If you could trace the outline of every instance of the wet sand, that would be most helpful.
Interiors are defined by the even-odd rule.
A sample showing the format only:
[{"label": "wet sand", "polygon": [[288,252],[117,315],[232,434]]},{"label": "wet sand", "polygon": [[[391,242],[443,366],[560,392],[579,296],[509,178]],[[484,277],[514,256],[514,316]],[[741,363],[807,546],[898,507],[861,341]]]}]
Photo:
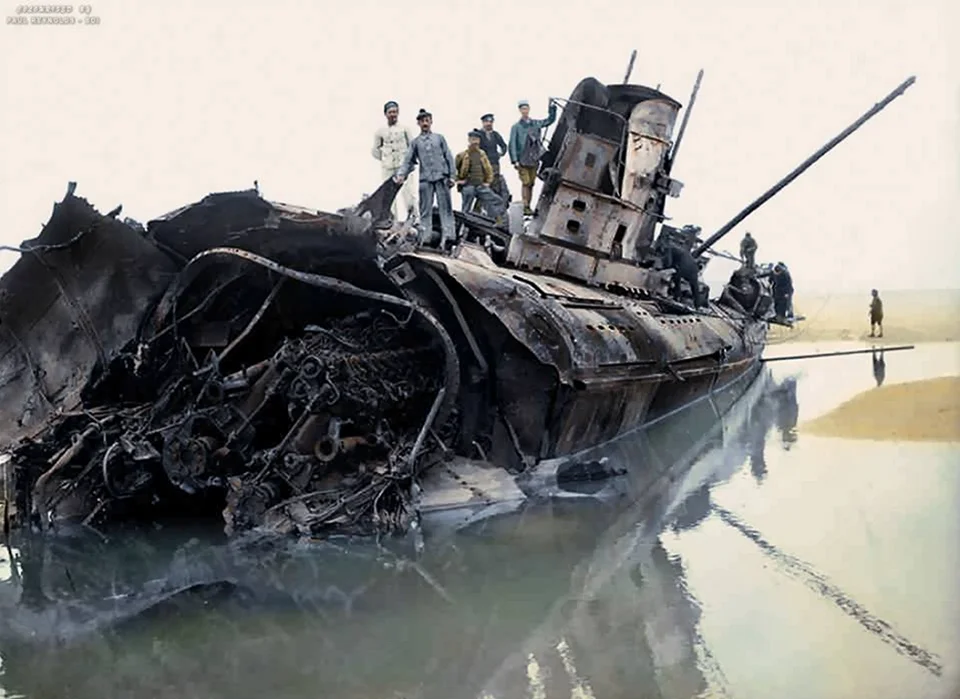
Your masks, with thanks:
[{"label": "wet sand", "polygon": [[884,386],[861,393],[830,412],[802,425],[800,431],[812,435],[858,439],[893,441],[915,441],[960,442],[960,377],[954,376]]},{"label": "wet sand", "polygon": [[884,335],[882,339],[869,337],[870,331],[868,312],[870,294],[867,288],[863,294],[796,294],[794,301],[795,313],[806,317],[793,329],[774,327],[770,333],[770,341],[774,343],[796,341],[810,342],[842,340],[887,344],[954,341],[960,340],[960,290],[928,291],[879,291],[884,304]]}]

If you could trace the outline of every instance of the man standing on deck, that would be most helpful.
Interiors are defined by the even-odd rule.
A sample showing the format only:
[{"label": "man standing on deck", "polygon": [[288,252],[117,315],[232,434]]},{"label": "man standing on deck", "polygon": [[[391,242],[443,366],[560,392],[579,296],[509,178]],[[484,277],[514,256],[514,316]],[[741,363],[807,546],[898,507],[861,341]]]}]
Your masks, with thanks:
[{"label": "man standing on deck", "polygon": [[751,269],[755,268],[755,256],[758,245],[750,232],[746,232],[740,244],[740,256],[746,268]]},{"label": "man standing on deck", "polygon": [[[386,124],[375,131],[373,148],[371,152],[374,158],[380,161],[383,180],[394,177],[397,173],[410,144],[416,137],[415,131],[398,123],[399,108],[397,102],[389,101],[384,104],[384,112]],[[395,220],[403,221],[409,213],[415,221],[419,219],[418,201],[415,178],[408,178],[398,193],[391,206],[391,212]],[[402,217],[398,217],[398,201],[401,197],[403,201]]]},{"label": "man standing on deck", "polygon": [[671,285],[671,292],[676,301],[683,301],[681,281],[686,281],[690,289],[695,309],[699,309],[701,305],[707,305],[707,298],[704,298],[699,281],[699,269],[695,259],[689,250],[685,249],[676,243],[672,242],[667,244],[664,250],[663,269],[673,269],[674,273]]},{"label": "man standing on deck", "polygon": [[505,205],[509,204],[510,198],[509,190],[500,168],[500,158],[507,154],[508,148],[506,143],[500,134],[494,130],[494,116],[491,112],[481,116],[482,127],[480,147],[486,155],[493,169],[494,179],[491,188],[496,195],[500,197]]},{"label": "man standing on deck", "polygon": [[479,201],[488,217],[499,221],[503,211],[504,204],[501,198],[491,190],[491,186],[494,180],[494,171],[486,153],[481,148],[482,133],[475,130],[468,134],[468,149],[458,154],[456,158],[457,176],[457,184],[462,187],[462,212],[471,212],[474,201]]},{"label": "man standing on deck", "polygon": [[791,316],[793,288],[791,276],[785,265],[780,261],[774,266],[771,278],[775,313],[778,319],[786,321]]},{"label": "man standing on deck", "polygon": [[552,99],[549,103],[547,119],[530,119],[529,114],[529,102],[523,99],[517,103],[521,117],[511,128],[508,149],[511,162],[517,170],[521,181],[524,215],[532,215],[531,202],[539,162],[544,150],[540,135],[541,130],[551,125],[556,119],[557,105]]},{"label": "man standing on deck", "polygon": [[421,108],[417,116],[417,121],[421,132],[411,143],[394,179],[401,185],[415,164],[419,164],[420,244],[426,243],[428,234],[432,237],[432,210],[434,198],[436,198],[441,224],[441,248],[455,241],[455,227],[450,189],[454,186],[456,170],[453,156],[445,139],[442,135],[432,132],[432,114]]},{"label": "man standing on deck", "polygon": [[872,288],[871,292],[872,298],[869,309],[869,313],[871,328],[870,337],[875,337],[875,327],[879,328],[879,338],[883,337],[882,323],[883,319],[883,304],[878,294],[878,290]]}]

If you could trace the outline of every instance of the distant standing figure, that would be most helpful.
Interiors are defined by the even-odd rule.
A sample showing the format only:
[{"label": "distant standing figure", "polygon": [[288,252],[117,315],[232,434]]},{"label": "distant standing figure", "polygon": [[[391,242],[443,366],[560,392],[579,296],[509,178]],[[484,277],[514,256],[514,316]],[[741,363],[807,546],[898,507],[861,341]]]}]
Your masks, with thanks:
[{"label": "distant standing figure", "polygon": [[740,244],[740,255],[745,267],[752,269],[755,265],[755,256],[758,245],[750,232],[746,232],[745,235]]},{"label": "distant standing figure", "polygon": [[462,211],[470,212],[475,201],[479,201],[489,218],[499,220],[503,211],[503,201],[491,188],[494,178],[494,171],[485,152],[481,148],[481,133],[475,130],[468,134],[468,148],[457,155],[456,159],[457,175],[457,184],[462,187]]},{"label": "distant standing figure", "polygon": [[872,299],[870,304],[869,317],[870,317],[871,329],[870,337],[875,337],[875,328],[879,328],[879,337],[883,338],[882,320],[883,322],[883,304],[876,289],[871,290]]},{"label": "distant standing figure", "polygon": [[494,130],[494,116],[491,112],[481,116],[482,127],[480,148],[486,153],[494,172],[494,179],[491,189],[503,200],[505,205],[510,202],[510,193],[500,167],[500,158],[507,154],[508,148],[500,133]]},{"label": "distant standing figure", "polygon": [[557,107],[555,102],[550,100],[547,119],[530,119],[529,114],[529,101],[522,100],[517,103],[521,117],[511,128],[508,149],[510,160],[518,172],[522,187],[522,198],[525,215],[532,215],[531,203],[533,187],[535,183],[540,158],[544,152],[540,134],[541,130],[551,125],[556,119]]},{"label": "distant standing figure", "polygon": [[441,247],[455,241],[455,226],[450,189],[454,186],[456,169],[454,159],[446,140],[442,135],[432,132],[432,114],[421,108],[416,118],[421,132],[412,142],[404,157],[398,172],[394,179],[401,185],[415,164],[419,164],[420,170],[419,194],[420,220],[421,229],[420,242],[425,243],[427,234],[432,234],[432,210],[434,199],[436,199],[441,223]]},{"label": "distant standing figure", "polygon": [[[384,104],[385,125],[375,131],[373,148],[371,152],[374,158],[380,161],[383,180],[394,177],[398,172],[409,146],[416,137],[415,130],[398,123],[399,108],[397,102],[389,101]],[[391,212],[395,220],[405,220],[408,213],[416,220],[419,218],[418,201],[415,178],[407,178],[391,207]],[[398,201],[401,197],[403,201],[402,217],[398,217]]]},{"label": "distant standing figure", "polygon": [[885,362],[882,348],[878,354],[875,349],[872,353],[872,358],[873,374],[878,387],[879,387],[883,384],[885,377]]}]

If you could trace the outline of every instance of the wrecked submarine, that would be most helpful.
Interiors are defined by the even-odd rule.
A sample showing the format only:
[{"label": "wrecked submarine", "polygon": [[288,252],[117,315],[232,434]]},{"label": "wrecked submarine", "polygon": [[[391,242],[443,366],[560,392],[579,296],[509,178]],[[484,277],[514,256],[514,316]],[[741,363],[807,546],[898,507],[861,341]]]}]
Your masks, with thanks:
[{"label": "wrecked submarine", "polygon": [[[10,457],[2,466],[5,531],[27,525],[44,531],[69,521],[95,527],[113,521],[222,513],[227,532],[259,531],[306,536],[416,530],[421,504],[435,508],[494,503],[507,479],[554,463],[556,480],[604,478],[603,466],[585,468],[575,455],[758,374],[768,326],[774,318],[769,279],[752,268],[740,268],[713,301],[701,279],[711,245],[914,82],[912,77],[705,241],[697,227],[666,225],[665,202],[683,187],[670,175],[690,110],[673,139],[680,103],[658,90],[635,84],[607,85],[588,77],[573,90],[539,163],[543,185],[534,217],[526,219],[513,209],[502,227],[479,215],[457,212],[458,240],[452,251],[432,246],[430,221],[415,236],[410,224],[390,221],[389,209],[399,187],[390,179],[355,207],[331,214],[264,200],[256,190],[218,193],[141,225],[114,212],[103,216],[70,188],[37,238],[23,242],[19,261],[0,280],[0,449]],[[440,494],[422,487],[429,472],[446,474]]]}]

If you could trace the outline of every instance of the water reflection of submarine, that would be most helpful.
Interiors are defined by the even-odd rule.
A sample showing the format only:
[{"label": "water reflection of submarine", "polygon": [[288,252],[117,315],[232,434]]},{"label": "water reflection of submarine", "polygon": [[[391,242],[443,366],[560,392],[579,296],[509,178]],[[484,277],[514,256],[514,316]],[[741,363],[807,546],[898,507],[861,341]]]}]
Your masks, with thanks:
[{"label": "water reflection of submarine", "polygon": [[[687,595],[680,562],[669,559],[658,537],[664,523],[690,524],[697,502],[701,503],[699,521],[709,509],[710,486],[727,478],[743,465],[758,420],[772,419],[770,396],[780,390],[765,373],[734,406],[736,395],[724,396],[733,407],[706,429],[702,420],[710,413],[706,402],[701,413],[619,441],[606,449],[607,458],[615,465],[629,459],[647,468],[629,470],[629,474],[657,472],[656,462],[671,462],[646,494],[657,493],[652,497],[640,497],[604,532],[592,556],[577,565],[569,598],[556,604],[552,613],[519,650],[509,657],[486,686],[490,696],[515,696],[535,665],[535,676],[569,678],[582,697],[617,695],[626,687],[635,688],[639,696],[683,697],[700,695],[708,683],[723,685],[723,676],[698,634],[699,606]],[[546,685],[539,696],[564,696],[560,689]],[[700,442],[691,441],[690,435],[704,435]],[[781,395],[791,395],[789,388]]]}]

